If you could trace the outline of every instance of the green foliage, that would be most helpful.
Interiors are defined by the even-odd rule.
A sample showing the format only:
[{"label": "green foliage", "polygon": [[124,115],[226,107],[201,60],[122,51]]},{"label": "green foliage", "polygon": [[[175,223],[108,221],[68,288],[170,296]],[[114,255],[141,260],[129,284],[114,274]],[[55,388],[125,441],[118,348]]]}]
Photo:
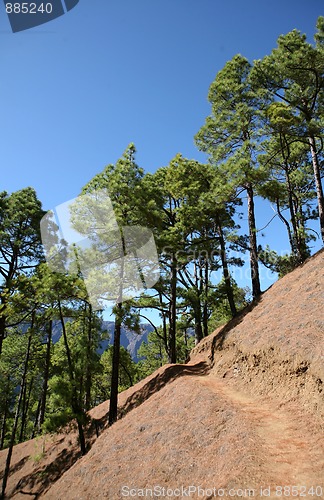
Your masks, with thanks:
[{"label": "green foliage", "polygon": [[75,410],[72,403],[76,399],[78,408],[82,409],[86,409],[87,385],[89,382],[88,377],[90,377],[91,384],[89,389],[90,399],[88,403],[90,408],[97,403],[97,397],[96,390],[92,382],[101,372],[102,368],[100,362],[100,357],[97,352],[101,340],[106,338],[106,334],[101,332],[99,318],[93,313],[89,317],[87,309],[82,309],[76,319],[67,320],[65,324],[68,345],[72,366],[73,379],[71,381],[71,376],[69,363],[66,351],[66,343],[62,335],[54,347],[51,362],[51,371],[52,375],[49,381],[49,394],[47,408],[47,415],[45,423],[45,428],[50,431],[64,425],[72,419],[76,417]]},{"label": "green foliage", "polygon": [[42,251],[40,243],[40,221],[44,213],[41,208],[41,204],[32,188],[26,188],[9,195],[5,192],[0,193],[0,245],[2,257],[1,274],[6,280],[11,279],[19,272],[24,272],[25,268],[32,267],[42,256]]},{"label": "green foliage", "polygon": [[[106,401],[110,398],[112,371],[113,350],[113,346],[109,346],[102,354],[100,358],[100,368],[94,378],[94,388],[93,388],[96,404]],[[119,369],[118,392],[122,392],[132,386],[137,381],[138,373],[137,365],[132,359],[129,351],[122,346],[120,348],[120,364]]]},{"label": "green foliage", "polygon": [[[32,188],[26,188],[9,195],[5,192],[0,193],[0,274],[2,281],[0,288],[0,356],[3,342],[6,335],[6,328],[10,326],[9,317],[11,313],[8,309],[8,302],[11,296],[15,293],[17,282],[20,276],[28,274],[42,258],[42,248],[40,244],[40,220],[44,213],[41,208],[41,204]],[[18,315],[11,324],[16,324],[24,319],[24,315]]]},{"label": "green foliage", "polygon": [[[86,421],[86,410],[111,397],[113,373],[117,375],[115,390],[122,391],[167,362],[185,362],[195,342],[226,322],[248,304],[248,290],[239,288],[232,276],[234,266],[242,266],[241,254],[249,250],[254,272],[260,263],[282,276],[296,267],[310,255],[310,242],[316,237],[310,232],[309,221],[319,219],[323,239],[324,235],[323,167],[324,89],[324,17],[319,17],[314,45],[308,43],[305,36],[296,30],[279,37],[277,46],[268,56],[251,64],[243,55],[236,55],[219,71],[209,89],[210,115],[195,137],[198,148],[208,154],[209,162],[204,164],[177,154],[167,166],[157,169],[154,174],[146,174],[135,162],[136,147],[131,143],[117,162],[109,165],[83,188],[83,194],[95,194],[100,189],[107,195],[102,210],[109,210],[111,200],[119,228],[112,232],[112,220],[106,220],[91,252],[109,252],[119,259],[126,251],[119,243],[125,226],[146,226],[154,232],[162,274],[155,286],[141,296],[122,303],[120,274],[103,277],[97,269],[88,275],[90,290],[100,280],[117,294],[114,310],[117,336],[122,324],[139,333],[141,320],[150,308],[160,313],[160,320],[139,351],[141,360],[136,366],[126,349],[117,347],[120,357],[114,358],[112,345],[99,357],[98,347],[104,335],[100,330],[100,314],[94,313],[82,276],[80,264],[68,273],[53,273],[43,261],[39,224],[44,212],[34,190],[27,188],[11,194],[0,192],[0,380],[1,448],[9,445],[14,431],[13,442],[17,443],[46,430],[54,431],[75,417],[82,426]],[[259,195],[269,202],[286,228],[291,252],[281,256],[269,248],[264,249],[256,243],[258,213],[254,214],[253,199]],[[72,209],[72,219],[75,229],[87,236],[96,228],[91,196],[75,203]],[[244,191],[248,198],[249,235],[242,235],[236,222],[243,203]],[[63,336],[53,345],[53,324],[62,323]],[[230,258],[231,249],[240,254]],[[79,257],[90,258],[87,250]],[[103,297],[98,293],[98,304]]]},{"label": "green foliage", "polygon": [[144,378],[149,375],[162,366],[167,363],[168,359],[162,335],[162,329],[158,328],[158,335],[154,332],[149,333],[147,341],[142,343],[138,351],[138,356],[142,359],[137,363],[138,371],[140,375],[140,378]]},{"label": "green foliage", "polygon": [[265,266],[272,270],[274,272],[278,273],[279,279],[295,269],[300,263],[296,255],[292,253],[291,254],[279,255],[273,250],[271,250],[268,246],[264,249],[260,248],[259,250],[260,258]]},{"label": "green foliage", "polygon": [[[212,332],[217,328],[222,325],[228,322],[232,317],[232,316],[227,297],[226,283],[223,278],[219,283],[214,289],[213,292],[214,295],[211,308],[212,308],[211,314],[209,320],[209,331]],[[247,288],[242,288],[237,285],[233,279],[232,280],[233,293],[237,311],[239,312],[245,308],[249,302],[248,295],[250,294],[250,290]]]},{"label": "green foliage", "polygon": [[115,165],[111,164],[105,167],[103,171],[95,176],[82,190],[82,194],[90,193],[102,189],[106,189],[112,202],[117,221],[120,226],[141,224],[143,218],[143,208],[145,207],[141,182],[144,174],[143,170],[135,163],[135,158],[136,150],[134,144],[131,143],[127,148],[120,159],[116,163]]},{"label": "green foliage", "polygon": [[[277,101],[273,106],[274,110],[268,110],[270,121],[278,134],[285,137],[285,150],[292,143],[296,141],[308,147],[310,156],[309,162],[312,166],[313,172],[313,180],[316,193],[321,234],[324,242],[324,199],[322,182],[323,160],[323,130],[324,70],[324,55],[322,47],[323,27],[323,18],[319,17],[317,25],[318,31],[315,37],[316,45],[314,46],[306,41],[306,35],[302,34],[296,29],[278,38],[277,46],[269,56],[255,62],[252,77],[254,84],[264,89],[270,99]],[[285,156],[289,158],[289,152],[285,151]]]},{"label": "green foliage", "polygon": [[207,117],[205,125],[200,129],[195,138],[199,149],[209,154],[210,160],[226,178],[227,189],[224,194],[227,198],[230,185],[234,190],[239,186],[243,186],[248,182],[253,182],[259,179],[262,174],[256,165],[254,157],[260,136],[261,123],[260,118],[261,94],[257,92],[252,85],[250,76],[251,66],[247,59],[240,55],[236,55],[218,73],[210,88],[208,96],[212,109],[211,115]]},{"label": "green foliage", "polygon": [[[164,340],[162,328],[157,328],[157,331],[150,332],[148,336],[147,342],[143,342],[139,348],[138,355],[141,359],[137,364],[138,379],[143,379],[168,362],[168,358]],[[177,363],[185,363],[188,358],[190,352],[195,344],[194,332],[192,326],[188,325],[188,322],[183,320],[177,323],[177,335],[176,339],[177,351]]]}]

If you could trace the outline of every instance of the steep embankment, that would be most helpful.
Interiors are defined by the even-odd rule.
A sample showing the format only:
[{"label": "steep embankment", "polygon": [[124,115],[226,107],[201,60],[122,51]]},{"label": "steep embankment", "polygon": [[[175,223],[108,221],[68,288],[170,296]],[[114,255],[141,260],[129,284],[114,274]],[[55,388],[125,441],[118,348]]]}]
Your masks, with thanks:
[{"label": "steep embankment", "polygon": [[235,319],[203,340],[191,353],[191,359],[195,360],[207,357],[212,368],[212,373],[229,382],[235,383],[235,387],[253,394],[272,396],[285,404],[296,401],[304,408],[323,418],[324,414],[323,402],[324,390],[324,250],[311,258],[303,265],[276,283],[265,293],[251,312],[247,309],[246,313]]},{"label": "steep embankment", "polygon": [[[169,488],[174,497],[213,498],[214,493],[235,498],[247,497],[264,498],[293,497],[324,498],[324,444],[323,440],[324,392],[323,346],[324,332],[324,252],[320,252],[301,267],[272,286],[261,298],[258,304],[204,340],[193,350],[189,364],[164,367],[120,396],[120,410],[124,417],[113,426],[103,431],[88,454],[79,460],[51,486],[50,482],[58,477],[49,475],[48,463],[59,470],[55,446],[50,447],[30,474],[26,474],[27,454],[19,453],[19,446],[27,448],[28,442],[16,447],[14,458],[15,471],[11,477],[8,490],[12,498],[26,498],[26,493],[51,499],[89,499],[98,498],[119,499],[125,496],[141,497],[145,493],[142,488],[157,488],[156,497],[162,496],[163,488]],[[108,406],[104,404],[92,410],[93,418],[103,418]],[[65,437],[61,454],[70,452],[76,445],[69,445]],[[20,475],[24,482],[16,485]],[[280,490],[280,486],[286,486],[291,489]]]}]

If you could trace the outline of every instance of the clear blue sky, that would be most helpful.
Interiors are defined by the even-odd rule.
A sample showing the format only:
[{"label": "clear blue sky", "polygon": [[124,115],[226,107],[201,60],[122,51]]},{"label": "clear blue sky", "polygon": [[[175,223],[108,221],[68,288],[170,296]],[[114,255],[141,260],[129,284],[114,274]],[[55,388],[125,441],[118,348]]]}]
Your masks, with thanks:
[{"label": "clear blue sky", "polygon": [[[12,34],[2,1],[0,7],[0,53],[1,67],[0,90],[0,140],[1,190],[14,191],[30,185],[34,187],[46,210],[78,195],[82,186],[109,163],[115,162],[130,142],[134,142],[138,150],[137,163],[147,171],[153,171],[166,164],[179,152],[190,158],[204,159],[195,147],[193,137],[203,123],[210,110],[207,98],[208,88],[217,73],[232,56],[239,52],[252,61],[270,52],[279,35],[296,28],[307,34],[309,41],[313,41],[317,16],[324,13],[323,0],[243,0],[80,0],[79,4],[64,16],[34,29]],[[257,226],[262,227],[273,213],[267,204],[258,202],[260,207]],[[283,230],[271,237],[275,249],[289,249]]]}]

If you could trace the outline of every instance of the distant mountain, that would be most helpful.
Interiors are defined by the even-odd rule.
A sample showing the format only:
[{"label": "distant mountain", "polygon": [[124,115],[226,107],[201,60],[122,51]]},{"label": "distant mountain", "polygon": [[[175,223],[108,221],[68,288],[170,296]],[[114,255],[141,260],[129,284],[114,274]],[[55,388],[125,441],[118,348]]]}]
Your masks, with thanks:
[{"label": "distant mountain", "polygon": [[[132,357],[133,361],[138,362],[140,358],[138,356],[138,350],[143,341],[147,341],[148,334],[153,331],[153,327],[149,324],[141,324],[141,329],[142,333],[138,334],[131,330],[126,328],[122,327],[121,338],[121,345],[127,349],[130,353]],[[114,338],[114,321],[102,321],[102,330],[106,330],[109,335],[109,339],[101,342],[100,347],[98,351],[101,354],[107,349],[108,345],[113,344]],[[53,344],[57,342],[61,336],[62,332],[62,329],[60,321],[55,321],[53,324],[53,332],[52,336],[53,340]]]},{"label": "distant mountain", "polygon": [[[122,327],[121,336],[121,345],[127,349],[131,353],[132,358],[135,362],[139,361],[138,355],[138,350],[143,341],[147,342],[148,334],[153,331],[153,327],[149,324],[141,324],[141,329],[142,333],[138,334],[128,328]],[[109,344],[113,344],[114,338],[114,322],[110,321],[102,321],[102,330],[107,330],[109,335],[109,339],[102,342],[99,351],[100,355],[106,349]]]}]

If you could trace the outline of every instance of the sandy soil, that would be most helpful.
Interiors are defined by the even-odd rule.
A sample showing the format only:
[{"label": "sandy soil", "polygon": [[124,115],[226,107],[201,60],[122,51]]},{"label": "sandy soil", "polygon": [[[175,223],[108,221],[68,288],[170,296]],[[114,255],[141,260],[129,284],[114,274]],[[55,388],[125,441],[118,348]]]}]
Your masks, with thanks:
[{"label": "sandy soil", "polygon": [[[252,490],[254,498],[260,498],[261,488],[270,487],[271,498],[276,498],[276,486],[296,485],[300,493],[314,485],[323,487],[324,447],[311,417],[306,418],[297,406],[290,406],[289,410],[280,408],[277,401],[266,398],[248,396],[211,374],[206,376],[185,376],[169,384],[143,404],[117,423],[99,438],[88,455],[74,465],[44,496],[49,499],[84,499],[101,498],[118,499],[123,498],[123,493],[131,488],[137,491],[139,497],[143,489],[153,489],[157,485],[174,490],[182,487],[187,488],[191,485],[207,490],[215,488],[238,493],[234,498],[240,498],[242,491]],[[209,498],[208,493],[200,497],[197,491],[191,498]]]}]

